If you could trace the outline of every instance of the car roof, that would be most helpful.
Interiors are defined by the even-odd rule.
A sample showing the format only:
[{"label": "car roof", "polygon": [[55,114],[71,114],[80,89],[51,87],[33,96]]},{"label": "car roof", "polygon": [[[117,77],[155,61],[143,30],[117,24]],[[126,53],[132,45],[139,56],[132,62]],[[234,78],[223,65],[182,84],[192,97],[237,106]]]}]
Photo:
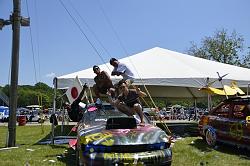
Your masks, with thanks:
[{"label": "car roof", "polygon": [[247,96],[242,96],[232,97],[225,100],[223,101],[225,102],[236,101],[240,100],[245,101],[250,101],[250,96],[249,95]]}]

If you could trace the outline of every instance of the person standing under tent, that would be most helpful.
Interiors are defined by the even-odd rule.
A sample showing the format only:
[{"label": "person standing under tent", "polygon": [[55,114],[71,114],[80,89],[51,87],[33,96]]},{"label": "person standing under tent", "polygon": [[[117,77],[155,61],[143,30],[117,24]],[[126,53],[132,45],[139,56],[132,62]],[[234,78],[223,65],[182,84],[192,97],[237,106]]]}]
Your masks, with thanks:
[{"label": "person standing under tent", "polygon": [[111,58],[110,60],[110,64],[114,67],[113,71],[111,72],[111,76],[120,76],[120,74],[123,78],[122,81],[126,81],[127,85],[131,85],[134,81],[134,75],[130,68],[126,65],[125,64],[120,62],[115,58]]},{"label": "person standing under tent", "polygon": [[126,81],[123,82],[119,82],[119,87],[121,91],[121,94],[115,99],[112,98],[109,90],[107,94],[109,99],[109,102],[114,106],[120,111],[129,116],[131,116],[135,114],[136,113],[139,115],[141,122],[142,125],[144,122],[143,117],[143,113],[142,106],[140,102],[139,97],[143,97],[147,96],[146,93],[142,92],[139,88],[133,89],[128,89],[128,86]]},{"label": "person standing under tent", "polygon": [[108,73],[104,71],[101,71],[99,67],[95,65],[93,66],[93,70],[96,75],[94,79],[95,83],[93,86],[93,90],[97,99],[100,98],[100,94],[105,94],[105,96],[107,92],[110,88],[114,88],[114,87],[112,83],[112,81]]}]

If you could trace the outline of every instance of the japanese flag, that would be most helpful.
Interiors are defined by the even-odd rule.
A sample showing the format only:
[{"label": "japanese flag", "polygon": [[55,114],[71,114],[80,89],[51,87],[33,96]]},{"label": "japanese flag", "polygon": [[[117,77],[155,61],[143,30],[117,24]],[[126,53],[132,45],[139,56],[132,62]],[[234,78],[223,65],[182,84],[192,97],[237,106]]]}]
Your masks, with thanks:
[{"label": "japanese flag", "polygon": [[80,81],[78,77],[76,77],[74,82],[72,86],[68,88],[68,91],[67,89],[66,94],[71,105],[75,100],[76,100],[83,88]]}]

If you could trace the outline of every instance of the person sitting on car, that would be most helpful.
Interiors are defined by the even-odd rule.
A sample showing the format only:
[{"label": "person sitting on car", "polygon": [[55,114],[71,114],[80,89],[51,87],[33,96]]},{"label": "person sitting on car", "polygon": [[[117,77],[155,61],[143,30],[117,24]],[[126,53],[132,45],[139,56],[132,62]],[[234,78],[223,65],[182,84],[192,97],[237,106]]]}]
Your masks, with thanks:
[{"label": "person sitting on car", "polygon": [[109,89],[114,87],[112,83],[111,79],[107,72],[103,71],[101,71],[99,67],[95,65],[93,66],[93,70],[96,75],[94,78],[95,84],[93,86],[93,90],[97,99],[96,99],[97,101],[100,100],[100,94],[105,94],[106,96],[106,94]]},{"label": "person sitting on car", "polygon": [[118,99],[114,99],[111,97],[111,93],[110,91],[107,93],[109,97],[109,102],[114,106],[120,111],[124,113],[129,116],[131,116],[135,114],[136,112],[139,116],[142,124],[143,122],[144,124],[142,107],[140,102],[139,97],[145,97],[146,95],[146,93],[142,92],[139,88],[133,89],[129,89],[127,84],[125,80],[124,82],[120,82],[119,89],[120,87],[121,93],[117,98]]}]

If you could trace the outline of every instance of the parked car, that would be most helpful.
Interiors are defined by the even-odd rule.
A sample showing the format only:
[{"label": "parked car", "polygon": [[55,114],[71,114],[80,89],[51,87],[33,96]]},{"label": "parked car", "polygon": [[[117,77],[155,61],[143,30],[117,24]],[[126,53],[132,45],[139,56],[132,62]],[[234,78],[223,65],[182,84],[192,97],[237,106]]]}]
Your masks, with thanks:
[{"label": "parked car", "polygon": [[222,142],[243,147],[250,149],[250,96],[245,96],[241,97],[236,97],[227,99],[222,102],[216,107],[209,112],[207,116],[204,114],[201,118],[199,122],[199,130],[200,134],[206,141],[208,145],[213,146],[218,142]]},{"label": "parked car", "polygon": [[5,106],[0,106],[0,121],[3,122],[8,122],[9,120],[9,108]]},{"label": "parked car", "polygon": [[40,110],[30,110],[26,108],[21,107],[17,109],[18,113],[17,117],[20,116],[21,116],[25,115],[26,117],[26,121],[29,122],[39,122],[41,118],[39,114],[40,114],[39,111]]},{"label": "parked car", "polygon": [[140,119],[137,115],[130,117],[122,113],[111,106],[105,105],[105,107],[85,112],[82,120],[79,124],[77,132],[77,141],[76,152],[77,164],[82,165],[98,165],[96,166],[111,165],[171,165],[172,157],[172,151],[170,147],[169,137],[162,129],[152,125],[146,116],[144,117],[145,121],[145,125],[139,125]]}]

